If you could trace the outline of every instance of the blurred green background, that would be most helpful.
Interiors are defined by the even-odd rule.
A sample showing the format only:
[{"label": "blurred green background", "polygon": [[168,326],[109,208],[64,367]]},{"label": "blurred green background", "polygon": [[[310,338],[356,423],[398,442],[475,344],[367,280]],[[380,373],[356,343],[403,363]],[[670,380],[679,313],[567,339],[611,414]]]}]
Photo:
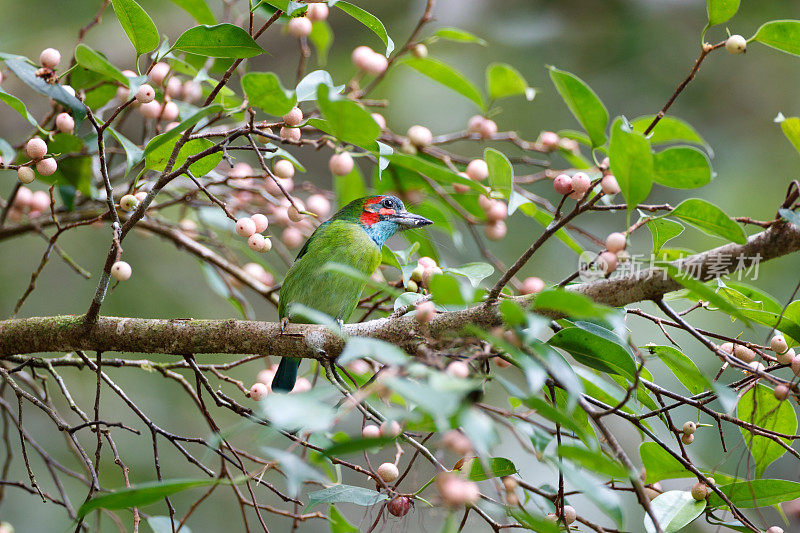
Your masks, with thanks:
[{"label": "blurred green background", "polygon": [[[533,102],[506,98],[496,119],[501,130],[517,130],[523,138],[534,140],[540,131],[579,127],[551,86],[545,66],[551,64],[579,75],[600,95],[612,115],[638,116],[657,112],[689,71],[699,51],[699,36],[705,22],[705,2],[698,0],[607,0],[603,1],[541,0],[438,0],[434,20],[422,33],[423,37],[439,26],[458,26],[488,40],[488,47],[440,42],[431,47],[430,54],[452,64],[481,86],[486,65],[497,60],[515,65],[539,92]],[[669,112],[690,122],[713,147],[716,179],[701,191],[668,191],[656,186],[650,200],[674,203],[695,194],[720,205],[729,215],[771,219],[796,173],[800,159],[772,119],[780,112],[788,116],[800,114],[800,60],[753,43],[744,56],[731,56],[723,50],[710,55],[697,77]],[[103,307],[103,314],[140,317],[238,318],[237,311],[208,288],[196,260],[157,238],[134,233],[125,242],[125,258],[134,268],[134,277],[111,291]],[[36,58],[43,47],[59,47],[67,62],[79,28],[94,16],[100,1],[30,0],[4,3],[0,51]],[[48,264],[19,316],[85,312],[110,242],[108,229],[87,228],[72,232],[59,241],[68,252],[95,275],[87,282],[54,257]],[[412,124],[425,124],[436,134],[460,130],[475,110],[470,102],[404,68],[392,72],[374,94],[392,101],[385,113],[390,128],[402,133]],[[140,376],[136,370],[116,370],[111,374],[156,422],[174,432],[207,437],[206,426],[174,384],[156,375]],[[0,316],[7,317],[26,286],[46,244],[41,238],[30,236],[0,242]],[[0,518],[13,522],[19,532],[67,530],[62,510],[10,488],[0,506]],[[328,66],[336,82],[343,83],[355,72],[349,59],[352,48],[363,43],[380,50],[378,38],[338,10],[331,9],[335,39]],[[401,47],[424,8],[424,1],[360,0],[356,3],[380,17],[397,45]],[[258,41],[270,53],[254,61],[250,68],[274,71],[291,87],[298,59],[297,42],[275,27]],[[739,13],[728,25],[732,32],[750,36],[766,20],[800,17],[800,3],[744,0]],[[120,69],[132,67],[133,53],[109,7],[100,25],[90,32],[86,43],[106,54]],[[239,510],[227,488],[218,490],[210,505],[201,507],[189,524],[194,531],[239,530]],[[715,429],[697,439],[692,450],[708,464],[741,474],[746,452],[737,431],[726,431],[731,445],[728,456],[721,453]],[[544,247],[523,271],[555,283],[576,269],[575,255],[558,241]],[[785,302],[797,279],[800,260],[794,255],[762,266],[755,284]],[[114,432],[135,482],[154,478],[149,437]],[[161,0],[139,0],[171,42],[194,22],[177,5]],[[509,237],[490,247],[504,262],[511,263],[541,227],[519,214],[509,219]],[[467,235],[461,247],[443,232],[432,232],[446,262],[455,265],[481,258]],[[443,512],[418,508],[398,525],[388,524],[389,529],[436,531]],[[6,106],[0,106],[0,136],[15,144],[25,139],[30,127]],[[36,117],[46,114],[47,100],[28,91],[4,68],[3,89],[22,98]],[[297,152],[310,171],[305,178],[327,188],[332,185],[324,154]],[[29,410],[28,429],[57,455],[63,446],[49,423]],[[94,394],[93,377],[65,369],[77,401],[88,410]],[[598,235],[625,228],[623,215],[587,216],[582,226]],[[164,476],[187,477],[186,463],[162,442]],[[737,335],[743,327],[707,312],[696,317],[697,325]],[[700,367],[713,374],[717,362],[683,335],[675,336]],[[699,251],[722,243],[689,229],[676,244]],[[637,342],[664,342],[657,329],[637,321],[630,323]],[[767,474],[795,479],[798,465],[783,458]],[[109,393],[103,408],[144,430]],[[105,457],[103,478],[108,487],[121,484],[118,467]],[[631,253],[650,253],[649,233],[641,230],[634,239]],[[249,294],[260,320],[275,320],[275,311]],[[0,171],[0,196],[6,198],[16,178],[12,172]],[[620,437],[633,456],[639,439],[629,431]],[[290,522],[266,515],[274,531],[288,531]],[[496,455],[513,455],[518,444],[506,438]],[[250,384],[257,368],[252,365],[234,375]],[[724,38],[724,26],[710,30],[708,40],[715,43]],[[522,476],[538,473],[543,466],[521,463]],[[640,530],[641,511],[634,511],[627,527]],[[763,342],[765,332],[745,330],[744,338]],[[67,485],[77,506],[83,497],[83,488]],[[239,439],[255,443],[262,438],[247,428]],[[356,522],[365,514],[362,508],[347,508],[349,518]],[[541,184],[530,190],[553,199],[549,185]],[[10,478],[27,478],[17,458]],[[479,147],[473,144],[456,146],[466,154],[477,155]],[[309,531],[328,531],[323,521],[311,521]],[[174,500],[183,510],[191,499],[181,495]],[[45,487],[53,485],[41,467],[38,472]],[[664,486],[686,489],[688,479]],[[485,530],[483,522],[469,522],[474,531]],[[209,0],[215,12],[221,13],[221,2]],[[246,10],[246,3],[235,2],[233,10]],[[116,530],[105,517],[103,530]],[[665,375],[664,385],[680,387]],[[367,513],[365,528],[375,517]],[[235,425],[235,418],[219,418]],[[263,501],[276,504],[267,494]]]}]

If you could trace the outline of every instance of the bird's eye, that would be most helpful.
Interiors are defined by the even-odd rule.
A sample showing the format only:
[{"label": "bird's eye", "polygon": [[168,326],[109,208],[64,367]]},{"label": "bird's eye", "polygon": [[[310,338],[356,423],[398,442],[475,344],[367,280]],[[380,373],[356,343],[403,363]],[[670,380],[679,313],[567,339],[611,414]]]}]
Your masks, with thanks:
[{"label": "bird's eye", "polygon": [[384,206],[388,208],[392,208],[394,204],[394,202],[390,199],[388,199],[384,201]]}]

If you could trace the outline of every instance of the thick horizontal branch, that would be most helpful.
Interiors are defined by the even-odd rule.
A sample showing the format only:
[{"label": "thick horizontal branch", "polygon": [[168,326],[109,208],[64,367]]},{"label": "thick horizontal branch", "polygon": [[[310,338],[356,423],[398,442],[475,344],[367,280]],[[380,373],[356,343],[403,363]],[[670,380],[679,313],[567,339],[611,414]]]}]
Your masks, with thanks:
[{"label": "thick horizontal branch", "polygon": [[[102,317],[95,324],[85,325],[82,315],[28,318],[0,321],[0,356],[81,350],[173,354],[266,354],[313,358],[337,356],[342,351],[345,340],[322,326],[290,324],[282,334],[277,323],[235,320],[153,319]],[[749,238],[745,245],[728,244],[687,258],[675,264],[701,280],[707,280],[748,267],[755,261],[765,261],[797,251],[800,247],[800,230],[795,226],[777,221],[774,226]],[[658,269],[649,269],[626,276],[574,285],[567,289],[583,294],[599,303],[617,307],[643,300],[654,300],[682,287]],[[362,323],[344,325],[344,335],[366,336],[380,339],[403,346],[417,339],[421,326],[412,313],[401,317],[378,319]],[[490,327],[502,324],[495,305],[477,305],[464,310],[440,313],[428,324],[424,334],[437,338],[459,333],[467,325]],[[526,306],[532,297],[524,296],[515,299]]]}]

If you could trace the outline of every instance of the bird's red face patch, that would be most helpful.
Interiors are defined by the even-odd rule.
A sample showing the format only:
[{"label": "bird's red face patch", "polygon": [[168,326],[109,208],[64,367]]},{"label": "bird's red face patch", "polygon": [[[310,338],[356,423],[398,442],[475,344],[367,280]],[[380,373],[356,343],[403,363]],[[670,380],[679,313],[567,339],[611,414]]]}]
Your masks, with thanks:
[{"label": "bird's red face patch", "polygon": [[[379,204],[384,198],[384,196],[378,196],[367,200],[364,204],[363,210],[360,216],[360,222],[367,227],[378,222],[380,218],[380,215],[390,214],[394,214],[394,210],[382,208],[378,208],[377,204]],[[383,211],[391,211],[391,213],[387,213]]]}]

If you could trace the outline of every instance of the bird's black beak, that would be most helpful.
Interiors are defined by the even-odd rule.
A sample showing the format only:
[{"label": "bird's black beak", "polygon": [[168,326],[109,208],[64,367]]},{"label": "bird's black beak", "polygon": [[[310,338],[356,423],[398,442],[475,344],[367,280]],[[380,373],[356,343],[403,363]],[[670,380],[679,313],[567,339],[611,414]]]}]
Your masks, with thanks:
[{"label": "bird's black beak", "polygon": [[398,224],[402,230],[423,227],[433,224],[434,222],[422,216],[407,211],[403,211],[396,214],[391,219]]}]

